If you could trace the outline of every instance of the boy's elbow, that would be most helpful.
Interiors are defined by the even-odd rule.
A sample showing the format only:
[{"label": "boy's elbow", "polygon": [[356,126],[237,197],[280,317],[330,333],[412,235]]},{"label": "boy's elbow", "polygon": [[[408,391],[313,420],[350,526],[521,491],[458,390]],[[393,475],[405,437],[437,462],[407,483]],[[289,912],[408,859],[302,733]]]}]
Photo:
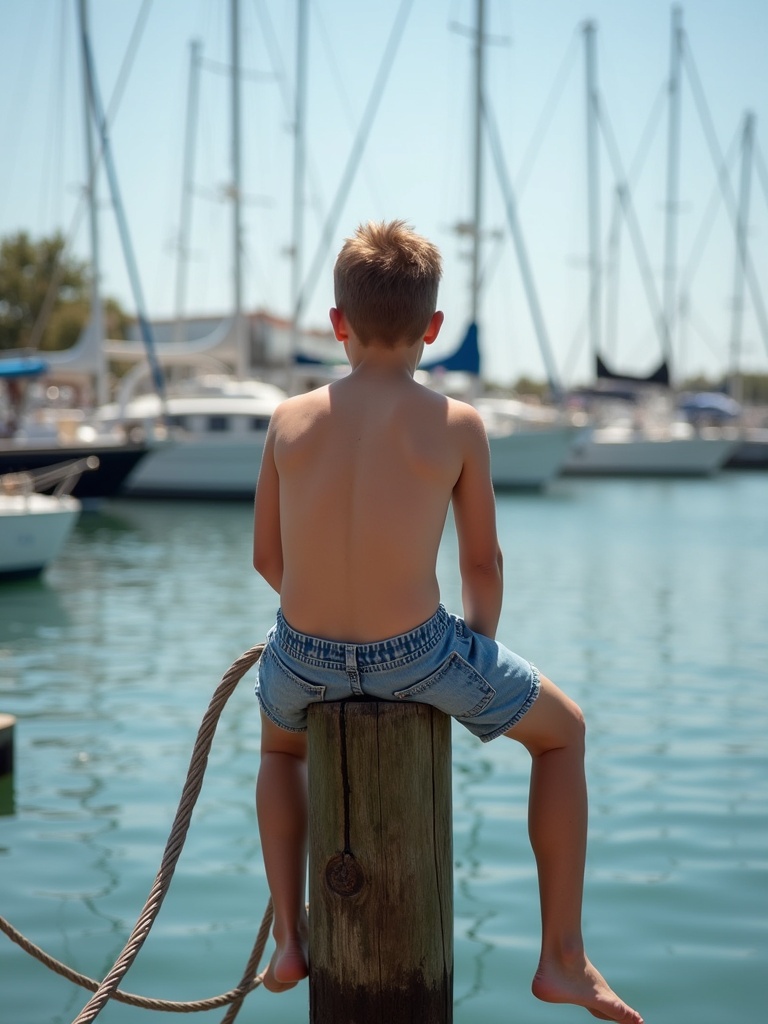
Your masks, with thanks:
[{"label": "boy's elbow", "polygon": [[268,582],[272,584],[274,580],[282,576],[282,558],[280,554],[276,554],[274,551],[262,549],[254,549],[253,562],[254,569]]},{"label": "boy's elbow", "polygon": [[503,554],[500,546],[497,546],[495,553],[489,557],[487,561],[478,566],[479,570],[489,575],[503,575]]},{"label": "boy's elbow", "polygon": [[489,555],[487,559],[475,560],[465,566],[464,571],[469,575],[473,576],[478,579],[485,579],[490,580],[503,578],[503,557],[501,549],[499,547],[494,555]]}]

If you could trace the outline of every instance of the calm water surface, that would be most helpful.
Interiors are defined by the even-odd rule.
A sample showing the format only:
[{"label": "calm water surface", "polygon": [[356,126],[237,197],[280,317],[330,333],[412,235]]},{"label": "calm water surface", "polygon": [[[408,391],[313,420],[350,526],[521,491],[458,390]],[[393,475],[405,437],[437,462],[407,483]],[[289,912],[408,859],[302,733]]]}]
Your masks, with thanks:
[{"label": "calm water surface", "polygon": [[[727,474],[709,482],[564,481],[543,496],[499,496],[499,523],[505,554],[506,594],[500,636],[559,682],[583,707],[588,718],[591,825],[585,915],[588,950],[610,982],[654,1024],[723,1024],[764,1019],[768,929],[768,475]],[[0,587],[0,709],[18,716],[14,813],[0,817],[0,912],[44,949],[86,974],[102,977],[119,953],[153,882],[177,803],[198,725],[215,685],[238,655],[263,637],[275,614],[276,598],[250,569],[251,511],[248,505],[162,504],[122,501],[84,515],[64,554],[41,582]],[[504,738],[484,746],[454,726],[456,1024],[566,1024],[593,1019],[579,1009],[541,1005],[528,993],[540,935],[535,876],[525,828],[528,764],[526,753]],[[258,766],[259,723],[250,674],[239,685],[220,723],[204,787],[170,895],[124,987],[143,994],[186,1000],[215,995],[237,983],[267,898],[253,807],[253,782]],[[88,996],[43,968],[0,934],[0,1021],[4,1024],[68,1024]],[[297,1024],[307,1019],[307,985],[279,997],[258,991],[238,1019]],[[459,610],[454,538],[448,529],[440,556],[444,602]],[[166,1018],[114,1004],[98,1020],[113,1023]],[[221,1020],[221,1010],[195,1019]]]}]

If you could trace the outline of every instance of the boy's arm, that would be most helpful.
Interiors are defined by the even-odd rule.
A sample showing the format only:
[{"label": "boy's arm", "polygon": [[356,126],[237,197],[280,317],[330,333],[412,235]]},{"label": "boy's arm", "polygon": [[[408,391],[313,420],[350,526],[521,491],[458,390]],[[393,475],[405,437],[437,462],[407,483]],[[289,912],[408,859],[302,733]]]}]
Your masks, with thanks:
[{"label": "boy's arm", "polygon": [[280,524],[279,479],[274,457],[276,412],[272,417],[265,442],[260,471],[255,495],[254,522],[253,566],[276,592],[280,593],[283,573],[283,557]]},{"label": "boy's arm", "polygon": [[490,452],[486,431],[479,414],[469,406],[462,414],[462,435],[464,455],[462,470],[453,492],[452,501],[459,548],[459,563],[462,582],[462,596],[465,620],[472,629],[491,638],[495,636],[501,609],[503,590],[502,555],[497,536],[495,502],[490,469]]}]

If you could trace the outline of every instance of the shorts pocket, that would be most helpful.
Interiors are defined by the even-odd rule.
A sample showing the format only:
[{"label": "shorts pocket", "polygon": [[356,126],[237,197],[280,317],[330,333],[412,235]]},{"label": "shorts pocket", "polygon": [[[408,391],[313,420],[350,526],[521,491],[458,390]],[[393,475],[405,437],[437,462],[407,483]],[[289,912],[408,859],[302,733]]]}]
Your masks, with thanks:
[{"label": "shorts pocket", "polygon": [[306,709],[310,703],[319,702],[324,699],[326,688],[303,679],[294,673],[281,661],[271,645],[267,645],[258,664],[257,694],[267,710],[273,712],[278,721],[290,727],[303,727],[306,723]]},{"label": "shorts pocket", "polygon": [[446,660],[438,671],[416,684],[393,693],[394,697],[401,700],[411,700],[432,705],[447,714],[458,719],[471,718],[481,713],[495,696],[496,691],[478,672],[454,651]]}]

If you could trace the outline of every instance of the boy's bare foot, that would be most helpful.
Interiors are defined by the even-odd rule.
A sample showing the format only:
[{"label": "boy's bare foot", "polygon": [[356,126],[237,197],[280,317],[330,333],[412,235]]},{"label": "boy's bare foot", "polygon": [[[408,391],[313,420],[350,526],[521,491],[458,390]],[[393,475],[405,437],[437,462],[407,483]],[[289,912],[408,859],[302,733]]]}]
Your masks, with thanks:
[{"label": "boy's bare foot", "polygon": [[533,994],[542,1001],[574,1004],[584,1007],[596,1018],[621,1024],[643,1024],[643,1017],[620,999],[586,957],[582,956],[572,963],[555,963],[541,960],[531,987]]},{"label": "boy's bare foot", "polygon": [[296,984],[308,975],[307,951],[306,945],[299,940],[294,939],[282,944],[278,944],[267,969],[263,975],[263,985],[269,991],[277,993],[293,988]]}]

